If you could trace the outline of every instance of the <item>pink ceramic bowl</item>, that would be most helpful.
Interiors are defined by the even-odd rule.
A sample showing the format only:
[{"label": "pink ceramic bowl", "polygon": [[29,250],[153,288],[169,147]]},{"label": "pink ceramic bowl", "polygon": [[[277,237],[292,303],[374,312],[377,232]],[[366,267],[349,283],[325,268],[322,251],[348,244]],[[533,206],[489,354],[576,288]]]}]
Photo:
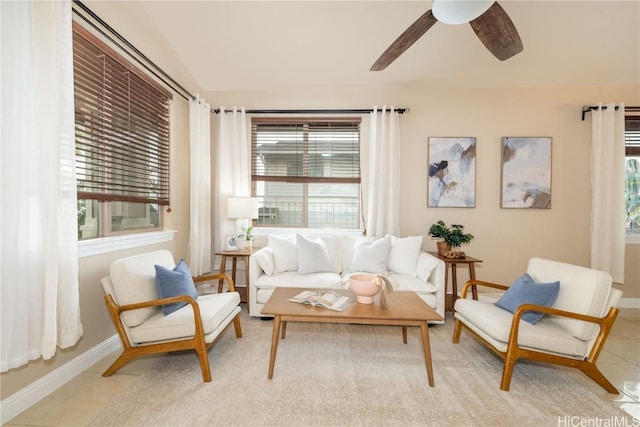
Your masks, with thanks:
[{"label": "pink ceramic bowl", "polygon": [[373,297],[380,291],[380,287],[375,284],[376,275],[370,274],[353,274],[350,278],[350,288],[356,295],[357,302],[364,304],[373,304]]}]

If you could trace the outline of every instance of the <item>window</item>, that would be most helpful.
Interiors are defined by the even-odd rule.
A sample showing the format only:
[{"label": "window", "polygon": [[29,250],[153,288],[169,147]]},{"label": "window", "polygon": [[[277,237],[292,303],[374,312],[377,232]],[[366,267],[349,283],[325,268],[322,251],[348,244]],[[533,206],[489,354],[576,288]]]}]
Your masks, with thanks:
[{"label": "window", "polygon": [[640,234],[640,116],[625,116],[625,182],[626,222],[627,232]]},{"label": "window", "polygon": [[253,192],[260,200],[258,226],[285,226],[289,227],[358,229],[360,224],[360,118],[336,119],[253,118],[251,134],[252,152],[252,178]]},{"label": "window", "polygon": [[161,229],[161,207],[169,204],[169,103],[172,95],[75,22],[73,27],[76,165],[78,200],[78,235],[80,240],[98,237]]}]

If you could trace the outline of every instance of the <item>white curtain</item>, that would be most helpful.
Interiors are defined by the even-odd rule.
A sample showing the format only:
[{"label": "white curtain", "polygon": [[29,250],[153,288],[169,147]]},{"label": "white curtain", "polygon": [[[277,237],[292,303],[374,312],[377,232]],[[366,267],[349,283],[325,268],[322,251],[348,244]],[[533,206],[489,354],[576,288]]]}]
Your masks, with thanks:
[{"label": "white curtain", "polygon": [[210,133],[210,105],[197,95],[196,98],[190,100],[189,110],[190,114],[190,223],[188,264],[193,275],[201,275],[212,271],[211,222],[211,165],[210,146],[211,142]]},{"label": "white curtain", "polygon": [[371,236],[382,236],[386,234],[399,235],[399,154],[400,140],[399,115],[391,105],[389,112],[385,105],[379,111],[376,105],[370,115],[370,132],[369,163],[366,218],[366,224],[367,234]]},{"label": "white curtain", "polygon": [[592,200],[591,223],[591,267],[597,269],[609,272],[616,283],[624,283],[625,223],[624,178],[625,144],[624,137],[625,130],[624,117],[624,105],[619,103],[617,111],[615,104],[607,104],[605,109],[602,104],[598,104],[599,109],[592,111],[592,141],[591,164]]},{"label": "white curtain", "polygon": [[74,345],[82,335],[79,304],[77,237],[77,210],[75,164],[71,1],[51,1],[47,2],[0,2],[1,36],[1,113],[0,182],[0,256],[1,368],[3,372],[40,358],[49,359],[55,355],[57,347],[66,348]]},{"label": "white curtain", "polygon": [[226,213],[228,197],[247,197],[251,196],[249,141],[247,137],[248,127],[244,106],[239,109],[235,107],[230,111],[226,111],[225,107],[220,107],[216,159],[217,181],[215,203],[215,234],[218,248],[225,249],[225,236],[236,234],[235,220],[228,219]]}]

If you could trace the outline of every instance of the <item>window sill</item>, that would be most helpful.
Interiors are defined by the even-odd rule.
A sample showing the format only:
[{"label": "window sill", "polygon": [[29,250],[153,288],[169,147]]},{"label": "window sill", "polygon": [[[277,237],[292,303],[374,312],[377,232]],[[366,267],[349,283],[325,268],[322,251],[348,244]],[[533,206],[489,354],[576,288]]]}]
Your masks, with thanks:
[{"label": "window sill", "polygon": [[83,241],[78,241],[78,254],[79,258],[83,258],[122,250],[155,244],[171,241],[175,233],[172,229],[168,231],[162,231],[146,233],[131,234],[119,236],[100,238]]},{"label": "window sill", "polygon": [[640,233],[627,233],[625,236],[625,243],[628,244],[640,244]]}]

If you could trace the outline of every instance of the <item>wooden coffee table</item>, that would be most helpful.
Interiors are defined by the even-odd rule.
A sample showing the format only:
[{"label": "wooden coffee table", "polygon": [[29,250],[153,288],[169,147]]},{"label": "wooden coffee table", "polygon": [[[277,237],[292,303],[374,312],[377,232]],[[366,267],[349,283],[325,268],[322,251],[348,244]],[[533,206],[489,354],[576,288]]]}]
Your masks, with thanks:
[{"label": "wooden coffee table", "polygon": [[[442,317],[413,292],[400,291],[387,294],[387,306],[383,307],[377,303],[371,304],[361,304],[355,301],[349,308],[341,312],[288,301],[286,300],[309,288],[276,288],[262,310],[262,314],[274,316],[268,376],[272,380],[279,338],[285,339],[287,322],[335,323],[402,326],[403,343],[407,344],[407,326],[416,326],[420,327],[428,379],[430,387],[434,385],[428,328],[428,321],[440,321]],[[351,290],[334,290],[339,294],[352,295]]]}]

